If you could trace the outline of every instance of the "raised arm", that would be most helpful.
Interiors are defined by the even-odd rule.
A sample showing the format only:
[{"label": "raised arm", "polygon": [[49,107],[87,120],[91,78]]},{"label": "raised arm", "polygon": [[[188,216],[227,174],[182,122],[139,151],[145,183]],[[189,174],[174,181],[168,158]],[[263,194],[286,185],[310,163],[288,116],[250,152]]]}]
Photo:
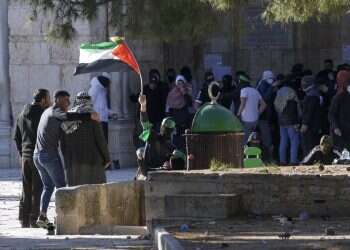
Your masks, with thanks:
[{"label": "raised arm", "polygon": [[140,120],[142,125],[144,125],[144,124],[149,122],[148,116],[147,113],[147,103],[146,96],[144,95],[140,95],[138,100],[140,105]]}]

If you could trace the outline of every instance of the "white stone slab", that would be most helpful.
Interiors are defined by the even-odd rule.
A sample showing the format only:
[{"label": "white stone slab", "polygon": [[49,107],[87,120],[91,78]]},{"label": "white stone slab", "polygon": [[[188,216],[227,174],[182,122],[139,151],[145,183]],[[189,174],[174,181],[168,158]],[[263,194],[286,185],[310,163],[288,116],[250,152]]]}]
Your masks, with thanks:
[{"label": "white stone slab", "polygon": [[10,64],[18,64],[20,65],[27,64],[35,65],[48,64],[50,60],[49,48],[47,43],[41,42],[10,42],[9,46],[11,58]]}]

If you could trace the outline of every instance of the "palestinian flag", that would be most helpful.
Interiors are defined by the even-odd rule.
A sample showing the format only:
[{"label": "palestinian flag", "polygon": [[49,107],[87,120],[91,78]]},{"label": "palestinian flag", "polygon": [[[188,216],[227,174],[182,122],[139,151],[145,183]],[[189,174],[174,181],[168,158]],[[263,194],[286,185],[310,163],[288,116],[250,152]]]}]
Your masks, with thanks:
[{"label": "palestinian flag", "polygon": [[141,74],[139,66],[132,52],[125,42],[123,38],[117,37],[112,37],[110,42],[104,42],[95,44],[91,44],[85,43],[80,45],[80,53],[79,64],[76,68],[74,75],[87,73],[98,72],[114,72],[119,71],[124,69],[128,66],[132,68],[137,74]]}]

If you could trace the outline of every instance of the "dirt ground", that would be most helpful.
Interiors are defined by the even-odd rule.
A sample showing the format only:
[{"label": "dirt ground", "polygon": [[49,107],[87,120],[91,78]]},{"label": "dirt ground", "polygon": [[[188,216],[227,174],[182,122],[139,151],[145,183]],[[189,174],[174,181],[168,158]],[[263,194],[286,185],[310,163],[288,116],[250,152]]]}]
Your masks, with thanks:
[{"label": "dirt ground", "polygon": [[[275,174],[288,175],[292,174],[299,175],[320,175],[318,174],[327,175],[350,175],[350,165],[329,165],[325,166],[321,165],[309,166],[302,166],[284,167],[280,167],[273,165],[274,166],[269,166],[257,168],[234,168],[236,169],[230,168],[223,171],[213,171],[219,173],[240,173],[245,174],[243,173],[266,174]],[[212,171],[206,170],[192,172],[203,172],[205,173],[207,172],[213,173]]]},{"label": "dirt ground", "polygon": [[[253,217],[249,218],[244,218],[228,221],[213,221],[188,225],[188,231],[181,233],[180,226],[167,228],[182,244],[186,249],[199,250],[230,249],[254,250],[267,249],[281,249],[285,250],[314,249],[341,250],[350,249],[350,218],[326,218],[326,220],[321,218],[312,218],[304,220],[297,218],[293,218],[291,222],[283,223],[275,217],[266,218]],[[289,232],[291,236],[287,239],[283,239],[279,236],[285,232]],[[326,231],[330,232],[333,231],[335,235],[327,235]]]}]

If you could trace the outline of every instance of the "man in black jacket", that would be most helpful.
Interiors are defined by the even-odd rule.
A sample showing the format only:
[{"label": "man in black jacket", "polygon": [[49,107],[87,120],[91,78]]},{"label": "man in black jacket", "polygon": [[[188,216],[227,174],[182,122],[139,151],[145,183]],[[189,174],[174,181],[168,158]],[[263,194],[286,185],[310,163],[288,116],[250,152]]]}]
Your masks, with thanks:
[{"label": "man in black jacket", "polygon": [[33,103],[25,105],[21,113],[19,114],[15,130],[15,140],[18,151],[21,157],[22,173],[22,195],[19,207],[19,217],[22,227],[36,227],[36,220],[39,214],[40,200],[42,189],[42,182],[33,162],[33,154],[36,142],[37,129],[42,114],[47,107],[50,106],[50,98],[49,91],[45,89],[37,89],[34,94]]},{"label": "man in black jacket", "polygon": [[211,71],[206,71],[204,77],[204,82],[196,98],[195,102],[196,110],[204,104],[211,101],[209,97],[208,90],[208,88],[211,82],[212,82],[215,80],[214,75]]},{"label": "man in black jacket", "polygon": [[169,90],[165,83],[162,82],[160,78],[160,72],[156,69],[152,69],[149,73],[149,79],[150,81],[148,85],[144,86],[144,95],[146,95],[148,100],[147,105],[147,112],[150,122],[155,125],[156,130],[159,130],[161,122],[165,115],[166,100]]},{"label": "man in black jacket", "polygon": [[321,121],[321,99],[320,94],[318,90],[315,85],[315,81],[313,76],[303,76],[301,84],[302,90],[304,91],[305,95],[304,99],[302,103],[302,119],[301,123],[302,125],[300,130],[301,134],[302,147],[303,153],[303,157],[306,157],[309,153],[319,142],[320,137]]}]

